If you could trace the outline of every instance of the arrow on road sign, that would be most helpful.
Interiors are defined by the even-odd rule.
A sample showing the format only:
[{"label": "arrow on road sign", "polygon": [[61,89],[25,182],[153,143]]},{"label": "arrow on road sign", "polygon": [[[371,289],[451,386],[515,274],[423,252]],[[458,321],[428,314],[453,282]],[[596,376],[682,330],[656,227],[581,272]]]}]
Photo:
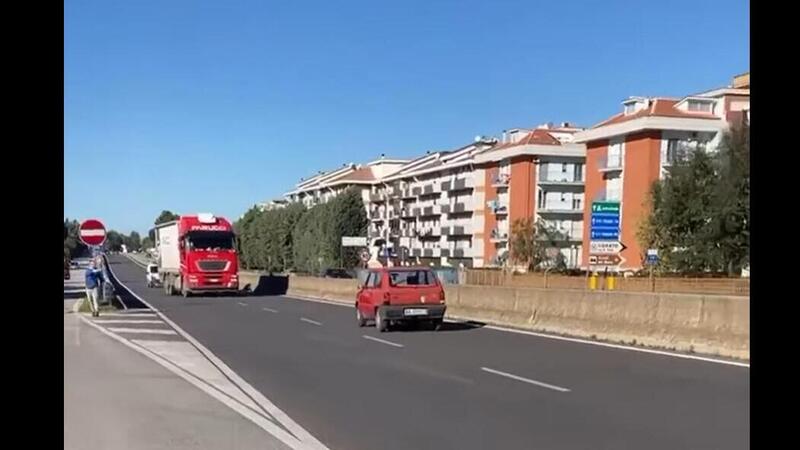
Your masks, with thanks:
[{"label": "arrow on road sign", "polygon": [[596,255],[590,255],[589,260],[590,264],[594,265],[609,266],[616,266],[621,264],[625,260],[620,255],[616,254],[598,254]]},{"label": "arrow on road sign", "polygon": [[590,254],[615,254],[620,252],[627,248],[625,245],[618,241],[598,241],[590,241]]}]

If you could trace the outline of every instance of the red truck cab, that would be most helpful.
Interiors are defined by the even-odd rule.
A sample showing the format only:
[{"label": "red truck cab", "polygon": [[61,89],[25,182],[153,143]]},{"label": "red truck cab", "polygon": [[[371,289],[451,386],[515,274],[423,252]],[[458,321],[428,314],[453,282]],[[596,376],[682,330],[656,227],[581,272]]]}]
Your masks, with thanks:
[{"label": "red truck cab", "polygon": [[210,292],[222,292],[237,293],[239,286],[238,274],[239,268],[233,228],[228,220],[208,214],[199,214],[195,216],[181,216],[177,221],[159,225],[156,229],[159,257],[158,262],[160,278],[167,294],[179,293],[185,296],[195,293]]},{"label": "red truck cab", "polygon": [[391,325],[404,322],[426,323],[437,330],[441,327],[446,309],[445,294],[442,284],[431,269],[426,267],[383,267],[369,270],[367,277],[357,294],[355,306],[358,326],[365,326],[368,320],[374,321],[376,328],[382,332],[387,331]]}]

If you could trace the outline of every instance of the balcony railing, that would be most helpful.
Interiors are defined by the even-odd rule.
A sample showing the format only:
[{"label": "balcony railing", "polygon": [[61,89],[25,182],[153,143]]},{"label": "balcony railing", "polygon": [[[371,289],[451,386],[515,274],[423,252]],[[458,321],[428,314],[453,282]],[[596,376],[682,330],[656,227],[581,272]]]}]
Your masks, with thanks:
[{"label": "balcony railing", "polygon": [[539,184],[561,185],[570,186],[579,186],[585,184],[585,181],[566,174],[562,174],[556,175],[546,174],[548,175],[541,176],[539,180]]},{"label": "balcony railing", "polygon": [[501,215],[508,214],[508,207],[506,203],[498,200],[492,200],[487,202],[487,206],[493,214],[497,215]]},{"label": "balcony railing", "polygon": [[537,211],[541,214],[583,214],[584,211],[582,205],[540,205]]},{"label": "balcony railing", "polygon": [[493,242],[503,242],[508,240],[509,236],[508,231],[505,230],[493,229],[490,234],[490,241]]},{"label": "balcony railing", "polygon": [[462,225],[455,225],[451,227],[451,235],[466,235],[471,234],[471,227],[466,226]]},{"label": "balcony railing", "polygon": [[473,183],[471,179],[463,178],[449,181],[445,181],[441,183],[441,191],[459,190],[473,187]]},{"label": "balcony railing", "polygon": [[508,187],[511,178],[510,174],[504,173],[493,173],[491,180],[491,185],[496,188]]},{"label": "balcony railing", "polygon": [[598,162],[598,170],[602,172],[608,172],[621,171],[623,168],[623,161],[621,156],[616,155],[611,157],[607,156],[601,157]]}]

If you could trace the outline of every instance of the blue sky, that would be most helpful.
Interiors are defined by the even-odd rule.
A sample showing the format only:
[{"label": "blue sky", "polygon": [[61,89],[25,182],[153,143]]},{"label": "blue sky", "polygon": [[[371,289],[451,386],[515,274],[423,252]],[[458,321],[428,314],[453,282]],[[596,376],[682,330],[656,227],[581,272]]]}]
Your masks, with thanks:
[{"label": "blue sky", "polygon": [[732,75],[749,70],[749,7],[746,1],[488,1],[331,1],[65,0],[64,132],[65,218],[98,217],[114,230],[146,232],[162,208],[184,213],[209,211],[235,219],[251,205],[289,190],[299,178],[349,162],[366,162],[383,153],[395,157],[412,157],[428,150],[459,147],[479,134],[498,135],[505,128],[566,121],[589,126],[620,110],[620,101],[631,95],[679,96],[729,83]]}]

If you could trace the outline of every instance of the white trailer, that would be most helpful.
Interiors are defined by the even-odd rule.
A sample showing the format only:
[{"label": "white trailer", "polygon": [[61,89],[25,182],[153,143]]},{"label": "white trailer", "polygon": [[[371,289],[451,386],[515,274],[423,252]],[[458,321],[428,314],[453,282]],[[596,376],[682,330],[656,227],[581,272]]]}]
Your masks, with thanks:
[{"label": "white trailer", "polygon": [[165,279],[165,274],[176,275],[180,273],[180,263],[179,234],[178,221],[175,221],[158,225],[155,227],[155,240],[157,259],[156,259],[161,280]]}]

